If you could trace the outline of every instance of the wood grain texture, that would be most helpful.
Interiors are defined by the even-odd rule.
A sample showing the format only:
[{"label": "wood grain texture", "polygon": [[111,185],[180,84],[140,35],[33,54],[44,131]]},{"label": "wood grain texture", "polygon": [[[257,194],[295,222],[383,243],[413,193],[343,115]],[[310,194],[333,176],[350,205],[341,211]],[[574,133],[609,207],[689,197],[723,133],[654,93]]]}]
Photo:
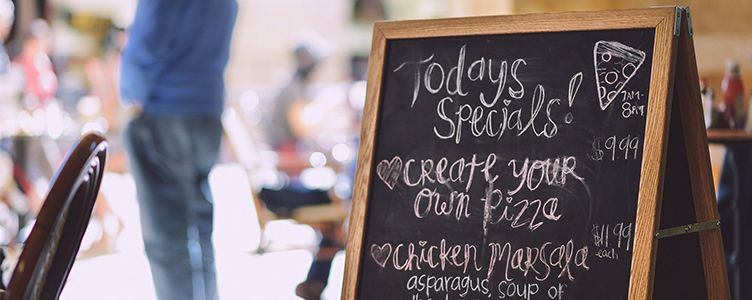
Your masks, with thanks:
[{"label": "wood grain texture", "polygon": [[382,75],[386,43],[386,39],[377,25],[373,29],[372,50],[370,55],[366,99],[363,115],[356,175],[353,193],[353,199],[349,225],[349,233],[347,241],[346,264],[341,299],[354,300],[357,296],[357,283],[359,276],[362,251],[362,245],[365,233],[366,215],[368,204],[372,165],[377,129],[379,110]]},{"label": "wood grain texture", "polygon": [[678,40],[673,36],[675,9],[670,9],[656,28],[653,63],[649,96],[649,107],[646,127],[639,195],[638,200],[634,247],[629,288],[629,300],[645,300],[652,299],[652,294],[655,260],[657,252],[657,242],[654,237],[660,223],[661,201],[668,133],[668,122],[671,111],[671,105],[675,57],[675,48]]},{"label": "wood grain texture", "polygon": [[423,37],[469,36],[478,35],[524,33],[598,30],[636,28],[655,28],[668,15],[673,13],[674,7],[666,7],[664,8],[620,10],[593,12],[574,12],[520,15],[472,17],[466,18],[453,18],[429,20],[417,20],[376,23],[387,39],[401,39]]},{"label": "wood grain texture", "polygon": [[[682,25],[682,34],[679,39],[679,46],[677,50],[676,75],[674,88],[679,102],[678,113],[681,113],[687,159],[689,163],[689,173],[695,211],[698,223],[719,220],[719,215],[716,204],[706,133],[704,125],[698,74],[692,36],[688,35],[687,18],[685,13]],[[729,299],[730,296],[721,233],[720,229],[699,232],[699,237],[706,283],[707,287],[707,299],[713,300],[720,299]]]}]

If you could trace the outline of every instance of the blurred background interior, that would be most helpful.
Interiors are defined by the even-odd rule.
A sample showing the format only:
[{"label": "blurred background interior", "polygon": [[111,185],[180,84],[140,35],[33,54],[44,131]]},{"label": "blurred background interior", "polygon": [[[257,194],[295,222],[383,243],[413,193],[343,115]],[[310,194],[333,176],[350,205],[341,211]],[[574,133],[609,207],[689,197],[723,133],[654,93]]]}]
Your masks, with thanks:
[{"label": "blurred background interior", "polygon": [[[226,77],[227,103],[223,120],[225,128],[221,160],[210,176],[215,199],[215,241],[220,296],[225,299],[296,299],[295,286],[304,279],[323,234],[340,243],[346,239],[343,235],[353,178],[373,21],[384,20],[650,7],[656,5],[683,5],[691,7],[698,67],[706,88],[704,93],[709,105],[723,112],[728,89],[739,90],[744,103],[749,102],[752,75],[752,2],[747,0],[702,1],[594,0],[547,1],[541,0],[238,0],[239,10]],[[155,299],[141,238],[134,184],[126,163],[121,136],[127,115],[118,102],[117,84],[120,50],[126,42],[125,30],[132,20],[137,0],[16,0],[0,5],[0,38],[4,38],[8,60],[0,52],[0,243],[9,254],[2,268],[9,268],[42,202],[52,175],[68,148],[83,132],[94,130],[107,134],[111,148],[101,194],[79,256],[63,293],[63,299]],[[325,190],[336,200],[326,205],[312,205],[303,210],[283,211],[258,199],[264,188],[289,182],[292,173],[306,189]],[[344,261],[342,248],[335,245],[329,283],[322,296],[326,299],[339,299]],[[727,146],[724,142],[710,144],[716,182],[720,182]],[[280,144],[277,133],[270,132],[282,125],[288,127],[299,145],[294,152]],[[727,158],[726,168],[746,170],[752,166]],[[750,234],[739,230],[729,242],[737,243]],[[732,254],[729,264],[740,264],[742,253]],[[734,196],[750,202],[752,193]]]}]

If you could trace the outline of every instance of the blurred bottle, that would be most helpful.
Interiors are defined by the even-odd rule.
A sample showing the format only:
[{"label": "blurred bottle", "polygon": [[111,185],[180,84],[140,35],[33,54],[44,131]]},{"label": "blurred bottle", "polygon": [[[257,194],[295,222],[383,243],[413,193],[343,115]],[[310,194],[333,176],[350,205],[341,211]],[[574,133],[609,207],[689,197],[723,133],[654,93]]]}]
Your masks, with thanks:
[{"label": "blurred bottle", "polygon": [[707,78],[703,77],[700,81],[700,86],[702,103],[703,107],[704,119],[706,128],[710,128],[712,123],[713,124],[716,122],[717,114],[718,113],[715,105],[714,104],[714,92],[712,88],[708,85]]},{"label": "blurred bottle", "polygon": [[726,70],[721,87],[721,92],[725,106],[725,110],[723,116],[726,120],[730,128],[735,129],[745,128],[746,118],[745,102],[743,97],[744,89],[740,74],[739,65],[737,61],[729,60],[726,64]]}]

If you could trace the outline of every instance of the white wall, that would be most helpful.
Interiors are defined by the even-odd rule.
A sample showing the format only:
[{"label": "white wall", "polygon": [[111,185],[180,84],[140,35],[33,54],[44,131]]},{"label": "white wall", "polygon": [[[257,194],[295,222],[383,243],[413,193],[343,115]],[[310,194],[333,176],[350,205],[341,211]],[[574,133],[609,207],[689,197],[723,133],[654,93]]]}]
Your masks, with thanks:
[{"label": "white wall", "polygon": [[251,85],[258,85],[275,87],[283,83],[293,66],[291,53],[297,42],[313,37],[321,44],[325,44],[328,56],[317,72],[317,79],[325,81],[335,81],[347,79],[348,61],[347,35],[351,11],[350,0],[317,0],[313,1],[291,0],[239,0],[239,13],[234,34],[230,61],[227,71],[227,80],[230,88]]}]

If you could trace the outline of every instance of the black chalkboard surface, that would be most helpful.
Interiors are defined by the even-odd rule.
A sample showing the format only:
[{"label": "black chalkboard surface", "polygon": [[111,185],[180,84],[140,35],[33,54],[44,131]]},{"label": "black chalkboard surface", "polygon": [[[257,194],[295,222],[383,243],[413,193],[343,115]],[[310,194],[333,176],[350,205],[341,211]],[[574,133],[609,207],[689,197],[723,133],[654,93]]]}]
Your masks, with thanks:
[{"label": "black chalkboard surface", "polygon": [[[369,82],[369,102],[365,118],[353,212],[343,299],[639,299],[638,290],[651,290],[659,198],[667,128],[665,115],[670,112],[668,57],[664,51],[667,32],[662,26],[629,26],[628,22],[608,21],[588,29],[593,20],[582,19],[565,27],[550,26],[559,18],[552,16],[499,17],[498,21],[518,22],[532,26],[529,30],[505,29],[498,33],[486,29],[472,31],[472,23],[494,24],[492,18],[400,24],[383,23],[376,26]],[[656,85],[655,79],[666,78],[664,85]],[[440,28],[450,23],[457,31]],[[685,155],[678,165],[687,168]],[[673,22],[675,14],[662,15]],[[394,38],[378,39],[385,34]]]},{"label": "black chalkboard surface", "polygon": [[[461,298],[497,298],[529,295],[535,298],[562,293],[562,299],[626,299],[628,285],[641,163],[654,34],[654,29],[620,30],[394,40],[387,45],[383,88],[376,146],[374,175],[365,242],[368,255],[364,256],[360,299]],[[371,291],[388,291],[387,298]]]}]

